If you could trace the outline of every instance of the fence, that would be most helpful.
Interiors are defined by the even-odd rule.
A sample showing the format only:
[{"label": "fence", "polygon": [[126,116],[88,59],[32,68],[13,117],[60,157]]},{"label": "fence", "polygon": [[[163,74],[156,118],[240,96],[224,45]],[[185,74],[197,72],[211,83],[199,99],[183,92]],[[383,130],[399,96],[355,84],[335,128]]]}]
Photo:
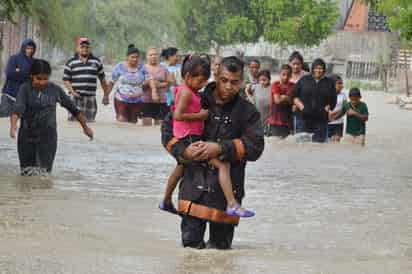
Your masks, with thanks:
[{"label": "fence", "polygon": [[395,64],[385,65],[372,62],[356,62],[348,61],[346,69],[346,79],[367,80],[384,80],[385,77],[391,79],[397,78],[397,77],[402,70],[405,65],[399,64]]}]

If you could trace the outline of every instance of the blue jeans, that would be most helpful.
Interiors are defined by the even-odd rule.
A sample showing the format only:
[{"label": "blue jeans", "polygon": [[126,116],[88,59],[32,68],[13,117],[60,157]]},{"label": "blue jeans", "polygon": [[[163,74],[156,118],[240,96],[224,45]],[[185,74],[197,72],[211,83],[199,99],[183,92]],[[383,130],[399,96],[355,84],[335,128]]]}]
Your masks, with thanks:
[{"label": "blue jeans", "polygon": [[327,142],[328,138],[328,122],[326,121],[319,121],[309,120],[301,119],[303,118],[297,116],[295,120],[295,133],[309,133],[314,134],[312,138],[313,142],[323,143]]}]

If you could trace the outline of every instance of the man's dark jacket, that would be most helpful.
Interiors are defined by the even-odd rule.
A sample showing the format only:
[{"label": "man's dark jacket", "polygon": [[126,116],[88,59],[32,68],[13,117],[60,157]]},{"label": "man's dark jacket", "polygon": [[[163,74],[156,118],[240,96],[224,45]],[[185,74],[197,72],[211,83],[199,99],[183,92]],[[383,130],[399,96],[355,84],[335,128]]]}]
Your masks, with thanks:
[{"label": "man's dark jacket", "polygon": [[[218,158],[231,163],[231,177],[236,199],[240,202],[245,195],[244,186],[246,161],[256,161],[262,153],[264,148],[264,138],[262,126],[260,120],[260,115],[254,106],[238,95],[231,101],[224,105],[217,105],[214,97],[215,83],[211,83],[205,89],[201,96],[202,105],[209,110],[209,119],[205,121],[204,140],[221,143],[223,154]],[[213,208],[224,210],[226,209],[226,201],[218,181],[218,171],[210,167],[205,162],[192,162],[185,164],[184,176],[180,185],[179,196],[179,200],[187,200]],[[177,159],[181,158],[185,148],[185,144],[177,142],[172,146],[169,144],[173,143],[172,114],[169,114],[163,123],[161,128],[163,146]]]}]

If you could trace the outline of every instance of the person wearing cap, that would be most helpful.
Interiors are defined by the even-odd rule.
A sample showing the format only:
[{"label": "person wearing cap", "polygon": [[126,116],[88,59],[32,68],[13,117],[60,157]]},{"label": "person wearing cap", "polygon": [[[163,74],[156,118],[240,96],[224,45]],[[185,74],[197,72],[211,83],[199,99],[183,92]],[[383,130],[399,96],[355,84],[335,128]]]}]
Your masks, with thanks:
[{"label": "person wearing cap", "polygon": [[8,61],[7,66],[5,71],[6,79],[2,92],[0,108],[0,117],[6,117],[10,116],[13,109],[20,86],[24,83],[30,80],[30,70],[34,59],[33,57],[36,51],[36,46],[35,42],[31,39],[25,39],[22,44],[19,53],[10,57]]},{"label": "person wearing cap", "polygon": [[132,44],[128,45],[126,61],[118,63],[114,68],[112,74],[112,78],[109,83],[109,87],[104,100],[108,100],[109,95],[112,90],[115,83],[119,83],[116,86],[116,92],[114,98],[114,103],[117,121],[122,122],[137,123],[138,114],[142,111],[143,95],[143,86],[150,86],[152,90],[156,91],[156,84],[145,68],[143,64],[139,63],[140,51]]},{"label": "person wearing cap", "polygon": [[346,132],[345,141],[361,145],[365,145],[366,123],[369,118],[369,114],[367,104],[361,101],[361,91],[357,88],[352,88],[349,93],[349,102],[344,103],[340,112],[331,114],[331,119],[337,119],[342,116],[346,114],[347,116]]},{"label": "person wearing cap", "polygon": [[327,141],[328,137],[327,130],[328,132],[329,110],[335,108],[337,101],[337,96],[334,81],[331,79],[325,76],[326,66],[325,62],[321,59],[316,59],[312,64],[312,74],[304,76],[298,81],[292,93],[293,102],[296,106],[298,110],[296,114],[296,133],[308,133],[313,134],[311,139],[315,142],[323,143]]},{"label": "person wearing cap", "polygon": [[[83,37],[78,39],[77,44],[77,50],[75,54],[66,64],[64,68],[64,73],[63,80],[65,86],[72,97],[77,108],[85,114],[88,122],[94,122],[96,117],[97,111],[96,93],[97,87],[97,80],[98,78],[106,95],[108,91],[108,85],[105,79],[105,75],[102,62],[90,52],[90,42],[88,38]],[[104,95],[103,104],[108,105],[108,97]],[[70,115],[69,120],[73,122],[76,118]]]}]

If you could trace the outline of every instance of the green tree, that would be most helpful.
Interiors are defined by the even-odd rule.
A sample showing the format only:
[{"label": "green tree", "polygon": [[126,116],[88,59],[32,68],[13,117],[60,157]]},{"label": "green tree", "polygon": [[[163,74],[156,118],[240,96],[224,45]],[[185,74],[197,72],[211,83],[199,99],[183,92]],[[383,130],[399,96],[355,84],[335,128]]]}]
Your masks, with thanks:
[{"label": "green tree", "polygon": [[256,15],[256,20],[260,21],[261,31],[266,41],[286,45],[312,46],[317,45],[323,40],[327,38],[333,31],[333,27],[339,15],[335,0],[297,0],[293,1],[285,0],[252,0],[251,3],[253,10],[257,10]]},{"label": "green tree", "polygon": [[404,41],[412,41],[412,1],[408,0],[370,0],[368,1],[377,11],[386,15],[389,27],[391,30],[399,32],[401,37]]},{"label": "green tree", "polygon": [[15,16],[19,13],[28,13],[29,11],[29,7],[31,3],[31,0],[0,0],[0,15],[1,17],[13,22],[15,21]]},{"label": "green tree", "polygon": [[[368,0],[367,2],[374,8],[378,11],[386,15],[387,17],[389,28],[393,31],[399,32],[401,40],[402,47],[407,48],[412,48],[412,2],[409,0]],[[408,66],[404,67],[405,77],[406,95],[410,97],[409,86],[409,81]]]},{"label": "green tree", "polygon": [[213,46],[218,52],[221,45],[239,42],[252,42],[257,40],[258,36],[255,19],[250,16],[251,12],[248,1],[240,0],[200,0],[196,1],[186,0],[177,0],[177,6],[180,22],[177,22],[181,35],[179,36],[181,45],[186,49],[207,50]]},{"label": "green tree", "polygon": [[338,10],[334,0],[251,0],[247,1],[239,0],[214,0],[210,1],[204,0],[193,1],[189,0],[179,0],[177,6],[183,24],[179,24],[182,33],[181,42],[185,47],[203,50],[208,49],[214,45],[224,45],[242,42],[255,42],[261,37],[270,42],[276,43],[311,46],[319,43],[330,34],[338,16]]}]

